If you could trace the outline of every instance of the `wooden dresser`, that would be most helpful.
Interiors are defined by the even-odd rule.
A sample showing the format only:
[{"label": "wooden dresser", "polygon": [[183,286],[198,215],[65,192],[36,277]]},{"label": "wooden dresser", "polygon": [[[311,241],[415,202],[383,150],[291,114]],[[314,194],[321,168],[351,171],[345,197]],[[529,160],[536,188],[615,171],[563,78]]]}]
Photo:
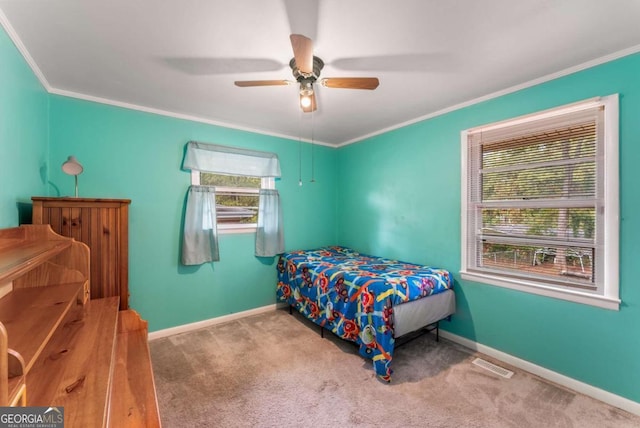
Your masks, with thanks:
[{"label": "wooden dresser", "polygon": [[116,199],[32,197],[33,205],[33,224],[50,224],[53,230],[60,235],[73,238],[88,245],[91,251],[91,298],[98,298],[120,296],[120,310],[128,309],[128,207],[131,201],[127,199]]},{"label": "wooden dresser", "polygon": [[49,225],[24,225],[19,227],[0,230],[0,406],[29,406],[64,407],[65,427],[160,427],[160,421],[147,339],[147,323],[133,310],[119,311],[118,296],[89,300],[90,250],[86,245],[55,233]]}]

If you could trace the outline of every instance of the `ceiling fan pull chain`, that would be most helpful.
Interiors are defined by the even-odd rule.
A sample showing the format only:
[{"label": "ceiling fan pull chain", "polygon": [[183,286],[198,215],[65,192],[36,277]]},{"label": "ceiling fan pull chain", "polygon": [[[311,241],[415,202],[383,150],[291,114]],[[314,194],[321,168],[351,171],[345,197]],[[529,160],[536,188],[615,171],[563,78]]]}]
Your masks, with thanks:
[{"label": "ceiling fan pull chain", "polygon": [[302,179],[302,125],[302,110],[300,110],[299,113],[299,184],[300,188],[303,184]]},{"label": "ceiling fan pull chain", "polygon": [[313,183],[315,182],[314,164],[315,159],[314,152],[314,112],[312,109],[311,114],[311,167],[311,178],[310,182]]}]

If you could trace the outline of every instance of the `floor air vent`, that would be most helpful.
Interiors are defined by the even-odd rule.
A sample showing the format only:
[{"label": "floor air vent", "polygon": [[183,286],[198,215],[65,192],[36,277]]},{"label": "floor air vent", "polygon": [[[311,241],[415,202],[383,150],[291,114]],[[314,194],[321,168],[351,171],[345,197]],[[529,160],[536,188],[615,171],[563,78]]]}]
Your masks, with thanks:
[{"label": "floor air vent", "polygon": [[472,363],[493,373],[505,378],[510,378],[515,374],[511,371],[491,363],[485,360],[478,358],[476,358]]}]

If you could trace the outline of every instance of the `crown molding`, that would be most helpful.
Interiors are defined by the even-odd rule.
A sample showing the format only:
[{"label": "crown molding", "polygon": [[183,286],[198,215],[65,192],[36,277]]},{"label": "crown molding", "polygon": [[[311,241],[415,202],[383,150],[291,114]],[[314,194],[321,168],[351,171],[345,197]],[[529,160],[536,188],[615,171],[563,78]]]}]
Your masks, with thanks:
[{"label": "crown molding", "polygon": [[235,124],[184,114],[128,103],[56,88],[51,86],[22,41],[2,10],[0,8],[0,23],[43,87],[50,94],[58,95],[133,110],[189,121],[208,124],[227,128],[290,140],[297,142],[303,142],[315,145],[325,146],[336,149],[336,145],[328,143],[290,135],[278,133],[256,128],[240,126]]},{"label": "crown molding", "polygon": [[153,108],[109,99],[55,88],[51,88],[48,92],[51,94],[83,100],[138,111],[189,121],[218,126],[226,128],[286,139],[295,142],[302,142],[336,148],[336,145],[331,144],[319,141],[313,141],[308,139],[264,130],[257,128],[248,127],[211,119]]},{"label": "crown molding", "polygon": [[633,46],[613,53],[536,79],[479,97],[394,125],[336,144],[332,144],[320,141],[315,141],[305,138],[273,132],[257,128],[248,127],[211,119],[153,108],[55,88],[51,86],[38,66],[31,56],[2,10],[0,10],[0,24],[5,30],[36,76],[48,93],[73,98],[134,110],[190,121],[212,125],[286,139],[295,142],[301,142],[333,148],[339,148],[366,140],[373,137],[464,108],[562,77],[584,70],[630,55],[640,52],[640,45]]},{"label": "crown molding", "polygon": [[42,72],[33,59],[17,34],[17,33],[2,10],[0,8],[0,23],[14,44],[46,91],[50,92],[52,88]]},{"label": "crown molding", "polygon": [[440,116],[454,111],[515,92],[547,82],[572,74],[627,56],[640,52],[640,44],[596,59],[553,73],[495,92],[476,98],[409,120],[344,142],[337,145],[338,148],[366,140],[373,137],[420,122]]}]

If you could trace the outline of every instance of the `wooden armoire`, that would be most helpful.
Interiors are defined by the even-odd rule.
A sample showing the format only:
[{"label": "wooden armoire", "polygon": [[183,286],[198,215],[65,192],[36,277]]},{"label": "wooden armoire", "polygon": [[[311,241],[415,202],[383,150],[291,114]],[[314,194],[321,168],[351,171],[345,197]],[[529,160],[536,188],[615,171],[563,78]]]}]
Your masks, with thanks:
[{"label": "wooden armoire", "polygon": [[90,295],[91,299],[116,296],[120,297],[120,311],[129,308],[128,274],[128,207],[131,201],[127,199],[105,199],[64,197],[60,198],[50,197],[32,197],[33,205],[33,224],[50,224],[55,233],[73,238],[88,245],[90,249]]}]

